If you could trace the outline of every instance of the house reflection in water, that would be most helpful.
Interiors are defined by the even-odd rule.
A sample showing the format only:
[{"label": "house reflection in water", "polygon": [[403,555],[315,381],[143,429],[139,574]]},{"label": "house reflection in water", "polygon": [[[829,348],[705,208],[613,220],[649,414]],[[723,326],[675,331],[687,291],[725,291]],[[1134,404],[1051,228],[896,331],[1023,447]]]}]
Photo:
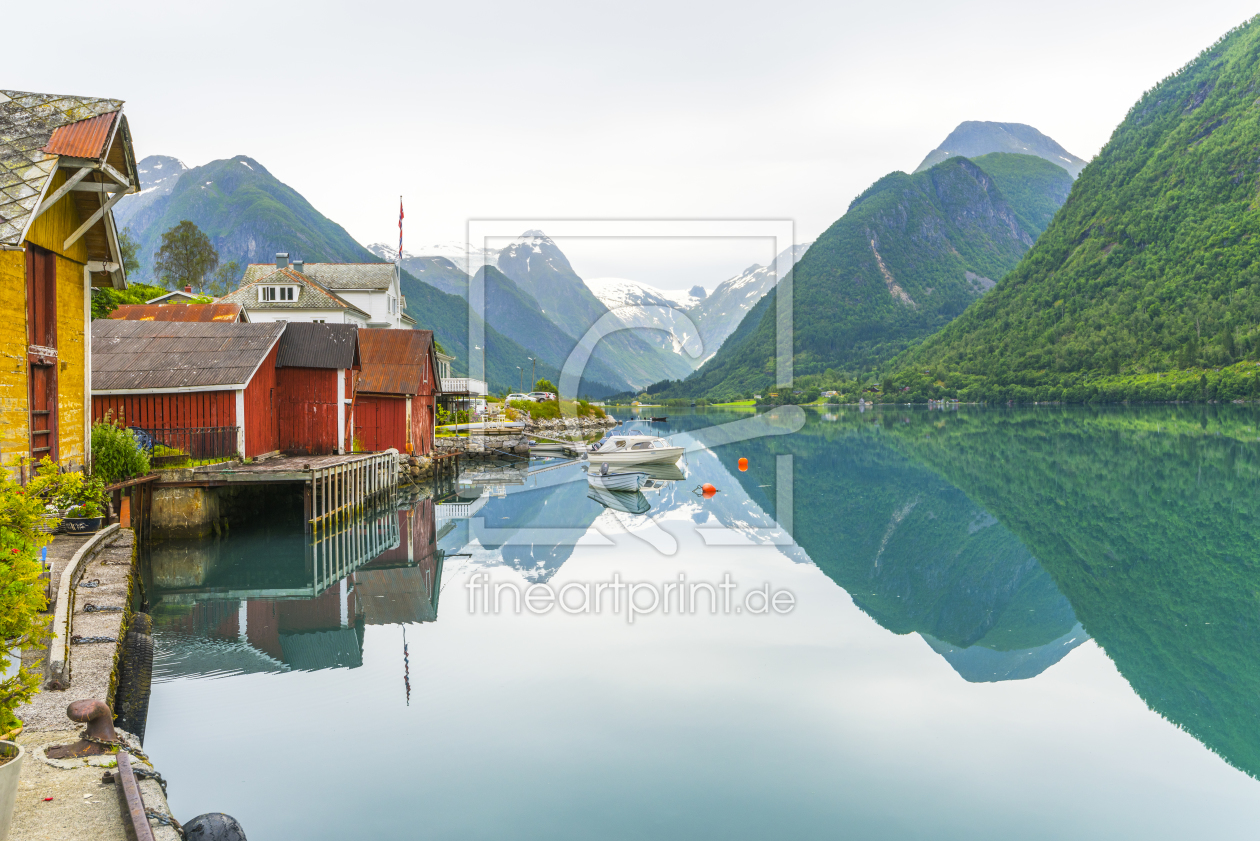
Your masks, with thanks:
[{"label": "house reflection in water", "polygon": [[316,535],[303,534],[300,523],[284,527],[263,523],[240,526],[227,538],[211,541],[171,541],[154,546],[147,563],[146,590],[160,644],[155,676],[353,668],[361,666],[365,626],[437,621],[442,557],[436,542],[434,506],[431,499],[403,500]]}]

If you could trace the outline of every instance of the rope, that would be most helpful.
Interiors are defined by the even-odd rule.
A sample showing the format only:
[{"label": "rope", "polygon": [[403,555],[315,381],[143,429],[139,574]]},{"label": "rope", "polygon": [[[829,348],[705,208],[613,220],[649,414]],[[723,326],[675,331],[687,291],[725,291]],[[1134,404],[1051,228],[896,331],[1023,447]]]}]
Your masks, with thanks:
[{"label": "rope", "polygon": [[89,581],[81,581],[78,585],[79,588],[84,588],[89,589],[101,586],[101,582],[100,579],[93,579]]},{"label": "rope", "polygon": [[83,605],[83,613],[104,612],[119,612],[123,611],[123,607],[105,606],[98,606],[90,602]]}]

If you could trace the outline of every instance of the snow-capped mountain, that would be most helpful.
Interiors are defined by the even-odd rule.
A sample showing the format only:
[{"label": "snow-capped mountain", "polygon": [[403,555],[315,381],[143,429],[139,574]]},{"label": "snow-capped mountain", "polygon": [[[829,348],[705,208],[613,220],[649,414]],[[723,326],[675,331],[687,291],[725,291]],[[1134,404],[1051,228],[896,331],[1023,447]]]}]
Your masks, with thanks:
[{"label": "snow-capped mountain", "polygon": [[[777,282],[776,265],[784,258],[793,266],[808,249],[810,243],[802,243],[782,252],[771,266],[752,265],[739,275],[722,282],[709,294],[702,285],[696,285],[686,291],[667,291],[635,280],[611,277],[586,280],[586,285],[600,301],[631,327],[669,330],[670,336],[657,333],[643,333],[644,338],[663,346],[667,344],[693,367],[697,367],[714,354],[726,339],[738,326],[747,313]],[[700,334],[702,357],[694,360],[682,349],[694,334],[686,327],[689,319]],[[661,308],[669,308],[674,314],[661,312]]]},{"label": "snow-capped mountain", "polygon": [[695,287],[690,291],[677,290],[673,291],[665,290],[637,281],[623,278],[607,277],[583,280],[593,293],[611,310],[627,307],[644,306],[670,306],[687,309],[698,304],[704,295],[695,295],[694,291],[704,292],[703,287]]},{"label": "snow-capped mountain", "polygon": [[699,329],[704,347],[703,357],[693,363],[697,368],[711,357],[738,326],[746,315],[778,282],[776,266],[786,260],[788,265],[795,265],[812,243],[802,243],[785,250],[776,257],[775,264],[770,266],[752,265],[739,275],[722,282],[706,297],[691,307],[689,314]]},{"label": "snow-capped mountain", "polygon": [[138,162],[137,167],[141,188],[140,192],[129,196],[115,207],[114,214],[117,226],[120,230],[129,227],[132,220],[142,211],[173,192],[181,176],[189,169],[182,161],[170,156],[154,155],[145,158]]},{"label": "snow-capped mountain", "polygon": [[701,302],[702,298],[685,291],[667,291],[636,281],[623,278],[607,277],[585,280],[586,284],[599,300],[624,323],[631,327],[668,331],[669,335],[644,333],[643,338],[660,346],[667,346],[675,353],[683,353],[683,344],[696,334],[688,326],[689,310]]},{"label": "snow-capped mountain", "polygon": [[[496,265],[499,251],[495,249],[469,247],[466,242],[450,241],[430,244],[422,244],[413,249],[403,248],[403,267],[407,268],[408,260],[416,258],[437,257],[445,258],[466,275],[472,275],[484,265]],[[367,246],[368,250],[385,260],[392,262],[396,257],[398,250],[389,244],[377,242]]]}]

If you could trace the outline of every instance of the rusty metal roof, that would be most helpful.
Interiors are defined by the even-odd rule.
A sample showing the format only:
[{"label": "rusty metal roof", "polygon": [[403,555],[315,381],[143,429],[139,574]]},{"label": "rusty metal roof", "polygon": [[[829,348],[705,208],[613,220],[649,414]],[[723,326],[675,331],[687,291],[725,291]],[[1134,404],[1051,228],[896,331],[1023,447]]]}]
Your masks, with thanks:
[{"label": "rusty metal roof", "polygon": [[433,353],[433,332],[426,330],[396,329],[359,329],[359,344],[362,367],[358,379],[358,391],[370,393],[411,395],[429,391],[440,392],[440,381],[436,381],[437,364],[432,365],[432,382],[424,383],[424,364],[426,357]]},{"label": "rusty metal roof", "polygon": [[83,158],[99,159],[105,151],[105,145],[109,138],[114,122],[118,115],[119,111],[113,111],[99,116],[61,126],[55,129],[43,151],[52,154]]},{"label": "rusty metal roof", "polygon": [[[120,112],[123,107],[122,100],[33,93],[0,89],[0,244],[20,245],[22,236],[59,161],[59,155],[45,150],[59,129],[78,123],[96,123],[96,119]],[[95,131],[84,128],[74,131],[77,145]],[[137,175],[133,172],[127,174],[135,181]],[[97,149],[96,158],[104,150]]]},{"label": "rusty metal roof", "polygon": [[358,343],[358,328],[351,324],[336,324],[295,322],[288,325],[280,341],[277,359],[277,367],[294,367],[340,369],[356,369],[360,367],[360,359]]},{"label": "rusty metal roof", "polygon": [[246,320],[244,310],[238,303],[213,303],[211,304],[178,304],[160,305],[154,304],[132,305],[120,305],[107,316],[116,320],[175,322],[218,322],[233,323]]},{"label": "rusty metal roof", "polygon": [[92,322],[92,384],[94,393],[131,390],[176,391],[244,388],[287,326],[283,322],[252,324],[212,322],[165,322],[104,319]]}]

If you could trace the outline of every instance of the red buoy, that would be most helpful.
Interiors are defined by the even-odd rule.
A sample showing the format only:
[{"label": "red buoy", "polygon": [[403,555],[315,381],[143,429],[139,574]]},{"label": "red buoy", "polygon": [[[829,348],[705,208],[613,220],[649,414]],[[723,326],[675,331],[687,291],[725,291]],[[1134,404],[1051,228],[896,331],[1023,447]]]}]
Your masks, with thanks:
[{"label": "red buoy", "polygon": [[711,484],[705,482],[702,486],[702,493],[705,498],[711,498],[719,491]]},{"label": "red buoy", "polygon": [[738,461],[738,467],[741,472],[746,472],[748,468],[748,458],[741,457]]}]

